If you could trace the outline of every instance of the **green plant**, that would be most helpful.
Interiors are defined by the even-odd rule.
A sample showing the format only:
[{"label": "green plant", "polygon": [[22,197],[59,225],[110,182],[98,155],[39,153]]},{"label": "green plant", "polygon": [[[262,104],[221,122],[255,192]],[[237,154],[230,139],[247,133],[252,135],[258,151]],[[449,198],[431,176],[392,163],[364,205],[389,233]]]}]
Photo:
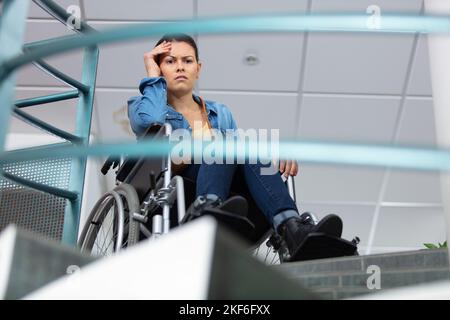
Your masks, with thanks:
[{"label": "green plant", "polygon": [[424,246],[429,249],[436,249],[443,248],[447,248],[447,241],[446,241],[442,243],[438,243],[438,245],[437,245],[430,243],[424,243]]}]

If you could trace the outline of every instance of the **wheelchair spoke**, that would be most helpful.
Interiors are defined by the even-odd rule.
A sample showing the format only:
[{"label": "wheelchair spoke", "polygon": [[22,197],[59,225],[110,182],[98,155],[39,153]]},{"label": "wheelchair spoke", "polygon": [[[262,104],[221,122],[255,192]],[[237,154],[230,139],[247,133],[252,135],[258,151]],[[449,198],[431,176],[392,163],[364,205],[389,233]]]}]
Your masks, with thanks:
[{"label": "wheelchair spoke", "polygon": [[107,230],[108,230],[104,239],[102,247],[103,249],[106,242],[107,240],[108,242],[108,237],[113,226],[113,222],[112,221],[109,225],[109,226]]},{"label": "wheelchair spoke", "polygon": [[268,257],[270,253],[270,247],[268,247],[266,253],[266,255],[264,261],[267,261],[268,259]]},{"label": "wheelchair spoke", "polygon": [[[103,237],[104,235],[103,240],[102,246],[101,248],[103,249],[110,233],[111,227],[113,223],[114,219],[109,223],[109,227],[108,227],[105,235],[105,232],[103,232]],[[104,231],[106,229],[102,223],[102,227]],[[106,217],[110,217],[107,213]]]},{"label": "wheelchair spoke", "polygon": [[259,255],[260,246],[258,246],[254,254],[256,257]]},{"label": "wheelchair spoke", "polygon": [[253,256],[258,259],[263,261],[265,264],[269,265],[280,264],[280,260],[279,256],[278,251],[273,248],[272,246],[268,246],[266,245],[266,241],[263,241],[258,247],[253,250]]},{"label": "wheelchair spoke", "polygon": [[[101,235],[104,239],[105,236],[104,231],[103,224],[99,226],[99,233],[101,233]],[[97,234],[98,236],[98,233]]]},{"label": "wheelchair spoke", "polygon": [[104,249],[106,241],[108,240],[108,237],[110,233],[111,229],[113,225],[114,219],[113,220],[109,225],[108,231],[107,232],[104,238],[103,237],[102,249]]},{"label": "wheelchair spoke", "polygon": [[115,244],[115,240],[117,239],[117,235],[114,235],[113,239],[109,242],[109,244],[106,249],[105,252],[109,252],[108,251],[111,246],[111,244]]},{"label": "wheelchair spoke", "polygon": [[[97,242],[94,242],[94,245],[98,248],[98,252],[101,252],[101,248],[99,246]],[[97,255],[98,255],[98,254],[97,253]]]},{"label": "wheelchair spoke", "polygon": [[272,259],[271,264],[274,264],[278,262],[278,261],[277,257],[278,259],[278,254],[275,252],[273,252],[274,255]]}]

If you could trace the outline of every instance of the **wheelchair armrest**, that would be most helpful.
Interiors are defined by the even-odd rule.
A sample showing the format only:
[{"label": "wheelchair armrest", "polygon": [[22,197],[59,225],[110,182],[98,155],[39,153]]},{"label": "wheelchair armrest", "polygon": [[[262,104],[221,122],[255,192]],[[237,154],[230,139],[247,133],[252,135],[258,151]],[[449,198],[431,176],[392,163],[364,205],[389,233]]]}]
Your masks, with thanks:
[{"label": "wheelchair armrest", "polygon": [[[149,138],[154,139],[154,138],[163,137],[167,135],[167,131],[171,129],[170,124],[163,124],[154,122],[146,130],[143,135],[137,139]],[[137,164],[141,162],[139,159],[133,158],[126,158],[123,163],[120,167],[118,171],[116,176],[116,180],[123,182],[127,180],[127,178]]]},{"label": "wheelchair armrest", "polygon": [[111,167],[112,166],[114,170],[120,163],[120,158],[118,158],[114,156],[109,156],[103,165],[101,169],[102,174],[105,175],[107,174]]},{"label": "wheelchair armrest", "polygon": [[158,123],[160,122],[156,122],[151,124],[150,125],[146,130],[139,138],[139,139],[151,137],[157,137],[164,136],[168,134],[168,125],[170,128],[170,124],[166,123],[164,124]]},{"label": "wheelchair armrest", "polygon": [[[169,165],[167,162],[167,157],[163,157],[155,158],[143,156],[139,158],[127,158],[117,172],[116,180],[132,185],[136,190],[141,201],[150,189],[151,179],[158,179],[166,170]],[[167,138],[167,136],[171,134],[171,126],[167,123],[162,124],[160,123],[152,123],[139,139],[156,139]]]}]

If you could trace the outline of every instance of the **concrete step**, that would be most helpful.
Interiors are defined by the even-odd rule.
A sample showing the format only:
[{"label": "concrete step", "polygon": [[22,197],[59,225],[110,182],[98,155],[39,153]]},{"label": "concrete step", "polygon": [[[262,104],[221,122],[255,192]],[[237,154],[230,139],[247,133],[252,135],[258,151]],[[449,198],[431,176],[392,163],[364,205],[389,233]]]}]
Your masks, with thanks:
[{"label": "concrete step", "polygon": [[106,258],[95,258],[84,255],[74,248],[65,247],[58,243],[38,238],[33,234],[9,226],[0,236],[0,299],[127,299],[190,300],[205,299],[220,300],[315,299],[319,297],[302,287],[298,282],[294,282],[249,255],[247,246],[221,226],[211,217],[203,217],[173,230],[156,241],[148,239]]},{"label": "concrete step", "polygon": [[13,225],[11,225],[0,234],[0,299],[19,299],[31,292],[57,279],[68,275],[78,271],[84,266],[93,262],[96,258],[82,254],[76,249],[44,238],[28,231],[20,229]]},{"label": "concrete step", "polygon": [[[432,282],[450,278],[450,270],[447,249],[441,249],[429,250],[422,250],[385,254],[327,259],[283,264],[274,267],[290,278],[300,282],[303,286],[312,290],[325,299],[338,299],[373,293],[376,291]],[[369,289],[368,281],[373,284],[374,269],[379,270],[380,289]]]},{"label": "concrete step", "polygon": [[303,262],[295,262],[274,266],[282,271],[300,276],[308,274],[324,274],[338,272],[346,272],[350,273],[366,271],[369,266],[376,265],[385,271],[390,270],[394,270],[416,268],[422,269],[435,268],[448,268],[449,264],[448,253],[447,249],[421,250],[394,253],[371,255],[366,255],[326,259],[314,260]]}]

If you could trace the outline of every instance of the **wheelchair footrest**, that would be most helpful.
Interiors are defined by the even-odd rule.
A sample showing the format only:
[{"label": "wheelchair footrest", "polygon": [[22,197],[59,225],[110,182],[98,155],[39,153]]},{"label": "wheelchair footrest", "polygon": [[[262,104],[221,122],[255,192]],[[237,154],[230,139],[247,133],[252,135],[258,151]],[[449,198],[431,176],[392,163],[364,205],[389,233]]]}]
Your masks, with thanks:
[{"label": "wheelchair footrest", "polygon": [[287,262],[302,261],[318,259],[333,258],[337,257],[358,255],[356,244],[347,240],[322,233],[310,233],[304,240]]},{"label": "wheelchair footrest", "polygon": [[232,213],[233,212],[226,211],[216,208],[205,209],[202,213],[202,215],[209,215],[214,217],[219,223],[223,225],[242,236],[250,232],[254,229],[254,225],[247,217]]}]

